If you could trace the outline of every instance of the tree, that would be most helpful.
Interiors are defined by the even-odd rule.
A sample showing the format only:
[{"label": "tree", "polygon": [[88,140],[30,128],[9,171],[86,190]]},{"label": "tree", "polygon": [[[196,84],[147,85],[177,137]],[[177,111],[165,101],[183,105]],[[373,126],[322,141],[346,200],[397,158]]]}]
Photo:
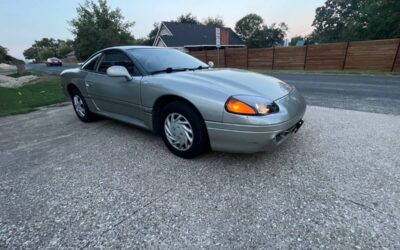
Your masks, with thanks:
[{"label": "tree", "polygon": [[312,25],[315,27],[312,36],[319,42],[330,42],[345,41],[354,38],[351,40],[358,40],[360,37],[360,27],[362,16],[360,12],[361,7],[365,2],[365,0],[327,0],[323,6],[316,9],[316,15]]},{"label": "tree", "polygon": [[235,30],[236,32],[239,36],[246,44],[248,43],[250,38],[253,34],[254,32],[259,31],[263,29],[263,22],[264,22],[262,17],[256,14],[249,14],[238,20],[235,26]]},{"label": "tree", "polygon": [[400,37],[400,1],[396,0],[368,0],[364,7],[362,11],[365,17],[364,23],[366,24],[365,30],[366,34],[365,39],[381,39],[396,38]]},{"label": "tree", "polygon": [[248,14],[238,21],[235,26],[235,30],[240,37],[245,43],[249,48],[255,48],[270,47],[284,44],[284,38],[288,29],[287,25],[283,22],[277,25],[275,23],[268,27],[268,26],[263,23],[262,17],[255,14]]},{"label": "tree", "polygon": [[180,23],[193,24],[197,24],[201,23],[197,20],[197,17],[192,15],[192,13],[188,12],[190,13],[184,14],[181,15],[176,18],[176,22]]},{"label": "tree", "polygon": [[37,49],[36,49],[34,46],[34,45],[29,48],[23,51],[23,54],[25,58],[30,59],[34,59],[38,60],[39,58]]},{"label": "tree", "polygon": [[70,52],[74,50],[73,45],[73,40],[65,40],[49,38],[42,38],[42,39],[34,42],[31,47],[25,50],[22,54],[27,58],[32,59],[36,59],[36,61],[40,61],[54,56],[64,58]]},{"label": "tree", "polygon": [[153,26],[153,28],[149,33],[145,42],[145,45],[149,45],[149,46],[153,45],[153,44],[158,32],[160,24],[158,23],[154,23]]},{"label": "tree", "polygon": [[400,1],[396,0],[327,0],[323,6],[316,9],[316,15],[313,22],[314,30],[311,36],[313,40],[320,43],[329,42],[340,42],[352,40],[383,39],[400,37]]},{"label": "tree", "polygon": [[72,40],[68,40],[64,41],[63,40],[59,40],[57,50],[57,56],[63,58],[65,58],[66,57],[68,53],[72,52],[74,50],[73,46],[73,42]]},{"label": "tree", "polygon": [[4,63],[6,60],[7,55],[8,53],[8,49],[4,47],[3,48],[0,44],[0,63]]},{"label": "tree", "polygon": [[209,17],[204,20],[203,24],[209,26],[213,26],[224,27],[225,25],[223,20],[221,19],[223,18],[217,17]]},{"label": "tree", "polygon": [[41,60],[46,60],[48,58],[53,57],[57,57],[57,55],[54,50],[53,50],[49,48],[42,48],[39,53],[39,58],[43,59]]},{"label": "tree", "polygon": [[35,40],[34,44],[29,48],[24,51],[23,54],[25,58],[34,59],[37,61],[44,60],[48,57],[51,57],[56,55],[57,54],[57,50],[59,43],[59,41],[63,41],[61,40],[56,40],[52,38],[43,38],[40,40]]},{"label": "tree", "polygon": [[97,4],[92,0],[86,0],[82,6],[81,3],[77,9],[78,17],[70,21],[70,25],[72,26],[72,32],[75,37],[75,49],[78,56],[83,59],[87,59],[90,55],[99,50],[107,47],[130,44],[134,44],[134,39],[129,30],[134,24],[134,22],[126,22],[119,9],[112,10],[107,4],[107,0],[98,0]]},{"label": "tree", "polygon": [[250,38],[247,43],[248,48],[262,48],[283,45],[285,34],[286,36],[287,27],[285,23],[280,23],[279,25],[273,24],[271,26],[263,25],[262,28],[255,31]]},{"label": "tree", "polygon": [[8,49],[0,45],[0,63],[5,63],[15,65],[17,68],[17,73],[19,74],[23,74],[25,70],[25,63],[22,61],[13,57],[8,54]]},{"label": "tree", "polygon": [[143,45],[152,46],[157,35],[159,28],[159,22],[158,24],[157,22],[153,24],[153,28],[146,37],[138,38],[140,39],[135,39],[135,44],[138,45]]},{"label": "tree", "polygon": [[40,48],[47,48],[55,51],[58,46],[58,41],[52,38],[42,38],[41,40],[37,41],[35,41],[36,46]]}]

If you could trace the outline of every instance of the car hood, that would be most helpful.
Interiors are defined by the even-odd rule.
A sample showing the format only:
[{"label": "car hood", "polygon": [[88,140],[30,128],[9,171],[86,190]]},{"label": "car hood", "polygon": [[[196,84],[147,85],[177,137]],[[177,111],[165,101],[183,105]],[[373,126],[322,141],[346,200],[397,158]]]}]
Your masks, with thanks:
[{"label": "car hood", "polygon": [[251,95],[260,96],[272,101],[280,98],[288,94],[292,87],[278,79],[261,74],[243,70],[233,69],[211,69],[209,70],[203,70],[169,73],[157,75],[157,78],[167,78],[169,80],[176,82],[196,84],[206,85],[211,90],[219,91],[228,95],[228,96],[239,95]]}]

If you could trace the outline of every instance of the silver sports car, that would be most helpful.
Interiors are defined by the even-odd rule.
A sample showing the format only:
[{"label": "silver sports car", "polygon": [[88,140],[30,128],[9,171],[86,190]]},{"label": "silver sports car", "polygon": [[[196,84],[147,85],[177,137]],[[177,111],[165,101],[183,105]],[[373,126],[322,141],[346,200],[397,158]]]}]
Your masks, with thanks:
[{"label": "silver sports car", "polygon": [[294,87],[275,78],[243,70],[233,69],[213,69],[211,61],[208,65],[189,55],[174,49],[138,46],[121,46],[102,50],[94,54],[79,68],[66,70],[61,73],[61,84],[66,95],[71,97],[74,109],[79,119],[85,122],[90,122],[98,115],[115,119],[147,129],[160,134],[169,150],[176,155],[185,158],[192,158],[209,149],[219,151],[241,153],[250,153],[262,151],[280,144],[301,127],[306,107],[305,100]]}]

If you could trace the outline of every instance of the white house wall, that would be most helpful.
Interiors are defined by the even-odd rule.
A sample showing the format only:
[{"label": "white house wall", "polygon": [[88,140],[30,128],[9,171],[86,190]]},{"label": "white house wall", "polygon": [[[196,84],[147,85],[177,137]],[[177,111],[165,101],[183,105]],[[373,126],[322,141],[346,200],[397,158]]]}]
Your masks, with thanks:
[{"label": "white house wall", "polygon": [[158,41],[156,45],[156,46],[161,47],[167,47],[163,41],[161,40],[163,39],[158,39]]},{"label": "white house wall", "polygon": [[162,27],[160,31],[160,34],[158,35],[162,36],[167,35],[168,36],[172,36],[172,35],[169,31],[165,26],[166,25],[162,25]]}]

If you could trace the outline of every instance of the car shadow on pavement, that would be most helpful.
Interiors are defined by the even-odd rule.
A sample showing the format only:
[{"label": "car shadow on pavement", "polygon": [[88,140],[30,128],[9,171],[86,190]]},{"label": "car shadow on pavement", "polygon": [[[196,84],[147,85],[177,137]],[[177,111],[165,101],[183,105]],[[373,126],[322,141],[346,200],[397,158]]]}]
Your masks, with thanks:
[{"label": "car shadow on pavement", "polygon": [[297,160],[293,158],[298,152],[300,154],[305,145],[301,137],[306,137],[309,131],[303,127],[300,131],[289,138],[282,144],[274,148],[269,149],[263,152],[249,154],[216,152],[211,150],[193,159],[186,159],[180,158],[170,153],[162,140],[161,136],[139,127],[108,118],[99,118],[99,122],[104,124],[104,129],[118,130],[125,138],[133,143],[138,143],[138,139],[144,142],[139,142],[158,151],[158,153],[152,152],[154,159],[161,162],[165,159],[171,159],[174,164],[182,165],[186,167],[198,167],[198,165],[207,166],[216,169],[220,168],[225,169],[225,168],[247,170],[254,168],[257,169],[262,166],[272,172],[279,171],[283,164],[289,163]]}]

